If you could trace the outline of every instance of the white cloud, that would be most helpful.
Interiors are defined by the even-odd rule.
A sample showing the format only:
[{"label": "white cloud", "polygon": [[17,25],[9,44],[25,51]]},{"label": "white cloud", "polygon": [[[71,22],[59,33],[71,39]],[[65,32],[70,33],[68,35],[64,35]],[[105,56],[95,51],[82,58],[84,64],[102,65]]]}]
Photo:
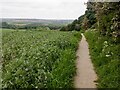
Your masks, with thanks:
[{"label": "white cloud", "polygon": [[84,2],[86,2],[86,0],[4,0],[0,1],[0,2],[2,6],[2,17],[23,18],[39,18],[56,19],[73,19],[77,18],[81,15],[84,14],[84,13],[86,9],[86,5],[85,7]]}]

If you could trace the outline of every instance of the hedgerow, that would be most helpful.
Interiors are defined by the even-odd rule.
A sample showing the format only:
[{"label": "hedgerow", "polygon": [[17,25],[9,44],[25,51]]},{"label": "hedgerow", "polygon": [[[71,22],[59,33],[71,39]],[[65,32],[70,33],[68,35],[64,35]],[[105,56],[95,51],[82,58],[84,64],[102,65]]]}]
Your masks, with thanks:
[{"label": "hedgerow", "polygon": [[92,61],[95,67],[96,71],[98,75],[98,87],[101,88],[120,88],[120,83],[119,85],[120,79],[120,74],[119,76],[120,70],[120,55],[119,57],[120,44],[114,42],[114,39],[113,41],[111,36],[111,38],[106,36],[100,36],[99,32],[94,30],[90,30],[86,32],[85,35],[89,44],[91,59],[92,57]]}]

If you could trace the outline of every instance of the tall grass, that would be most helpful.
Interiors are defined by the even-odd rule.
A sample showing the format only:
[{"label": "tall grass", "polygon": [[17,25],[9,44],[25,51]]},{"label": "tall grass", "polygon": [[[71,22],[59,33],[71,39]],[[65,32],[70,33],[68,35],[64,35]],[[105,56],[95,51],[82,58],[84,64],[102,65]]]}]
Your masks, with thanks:
[{"label": "tall grass", "polygon": [[110,37],[109,38],[105,36],[100,36],[98,32],[96,31],[94,31],[90,30],[85,33],[85,35],[89,44],[91,59],[92,57],[92,62],[93,62],[96,69],[96,71],[98,75],[98,87],[101,88],[120,88],[120,61],[120,44],[118,43],[114,43]]}]

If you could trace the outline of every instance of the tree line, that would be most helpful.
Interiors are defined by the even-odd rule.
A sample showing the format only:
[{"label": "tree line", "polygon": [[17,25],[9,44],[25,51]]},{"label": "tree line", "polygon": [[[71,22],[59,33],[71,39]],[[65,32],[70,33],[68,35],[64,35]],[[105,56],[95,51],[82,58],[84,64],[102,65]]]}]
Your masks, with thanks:
[{"label": "tree line", "polygon": [[34,23],[22,25],[10,24],[6,22],[1,22],[0,27],[0,28],[13,29],[25,29],[29,30],[34,29],[49,28],[49,30],[57,30],[61,28],[63,26],[50,24],[49,25],[45,25],[41,23]]},{"label": "tree line", "polygon": [[80,16],[79,18],[75,20],[70,24],[66,26],[61,28],[61,31],[71,31],[75,30],[77,31],[84,30],[88,30],[90,28],[98,30],[101,36],[102,35],[107,36],[115,38],[115,40],[116,40],[120,41],[119,39],[120,37],[120,16],[119,18],[120,12],[120,1],[118,2],[91,2],[90,0],[86,3],[87,7],[87,10],[86,10],[84,15]]}]

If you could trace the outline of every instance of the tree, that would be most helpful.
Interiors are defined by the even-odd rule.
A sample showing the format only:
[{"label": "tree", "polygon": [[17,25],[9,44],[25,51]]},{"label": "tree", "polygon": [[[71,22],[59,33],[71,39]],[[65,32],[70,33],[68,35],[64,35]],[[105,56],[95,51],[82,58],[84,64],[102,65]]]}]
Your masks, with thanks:
[{"label": "tree", "polygon": [[9,28],[9,24],[6,22],[2,22],[2,28]]},{"label": "tree", "polygon": [[89,26],[89,21],[86,16],[85,16],[82,23],[82,28],[85,30],[87,30]]}]

